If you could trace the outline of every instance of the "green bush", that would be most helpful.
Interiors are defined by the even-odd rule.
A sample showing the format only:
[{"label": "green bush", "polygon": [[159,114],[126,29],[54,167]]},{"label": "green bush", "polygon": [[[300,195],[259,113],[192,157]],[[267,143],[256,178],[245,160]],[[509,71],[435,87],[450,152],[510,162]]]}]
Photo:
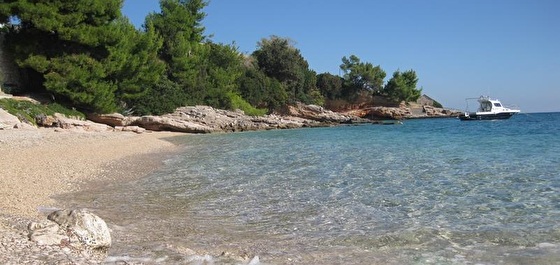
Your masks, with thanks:
[{"label": "green bush", "polygon": [[30,123],[36,125],[35,117],[39,115],[54,115],[55,113],[59,113],[64,115],[68,117],[79,119],[85,119],[85,115],[77,110],[69,109],[57,103],[45,104],[37,104],[30,101],[9,99],[0,99],[0,107],[8,112],[13,115],[17,117],[23,122]]},{"label": "green bush", "polygon": [[235,93],[231,92],[228,95],[228,96],[231,102],[232,109],[238,109],[243,110],[246,115],[253,116],[263,116],[267,114],[267,109],[261,109],[253,107],[253,106],[246,101],[239,95]]},{"label": "green bush", "polygon": [[146,95],[144,96],[133,99],[127,100],[127,106],[132,108],[132,112],[136,115],[160,115],[173,112],[177,108],[186,105],[187,100],[187,96],[177,83],[175,83],[166,78],[162,78],[152,87],[150,87]]}]

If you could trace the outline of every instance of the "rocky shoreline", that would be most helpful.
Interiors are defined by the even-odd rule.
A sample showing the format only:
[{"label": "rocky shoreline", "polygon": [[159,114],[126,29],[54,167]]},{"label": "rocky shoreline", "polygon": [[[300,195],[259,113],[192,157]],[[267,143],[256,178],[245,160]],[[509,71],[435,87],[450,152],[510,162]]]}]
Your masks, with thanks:
[{"label": "rocky shoreline", "polygon": [[108,125],[117,128],[141,128],[153,131],[171,131],[189,133],[209,133],[232,132],[252,131],[327,126],[342,124],[359,123],[367,122],[368,120],[353,116],[334,112],[316,106],[299,104],[292,107],[287,107],[283,114],[276,113],[263,116],[250,116],[245,114],[241,111],[232,111],[217,109],[207,106],[190,106],[178,108],[172,113],[159,116],[124,116],[120,114],[108,114],[100,115],[92,114],[88,115],[88,119],[95,122]]},{"label": "rocky shoreline", "polygon": [[144,116],[140,117],[130,116],[126,117],[120,114],[88,115],[89,120],[108,125],[118,129],[135,131],[139,128],[154,131],[170,131],[190,133],[207,133],[253,131],[266,130],[332,126],[344,124],[356,124],[369,123],[375,120],[389,119],[393,120],[427,118],[443,118],[456,116],[457,112],[423,105],[421,109],[405,107],[394,108],[386,107],[374,107],[360,111],[352,111],[344,113],[335,112],[313,105],[296,104],[288,107],[279,112],[264,116],[249,116],[240,111],[230,111],[217,109],[206,106],[191,106],[178,108],[174,113],[157,116]]},{"label": "rocky shoreline", "polygon": [[[372,107],[353,110],[345,112],[334,112],[315,105],[298,104],[289,106],[278,112],[263,116],[249,116],[239,110],[233,111],[218,109],[207,106],[189,106],[178,108],[172,113],[159,116],[148,115],[144,116],[125,116],[119,113],[107,114],[87,114],[87,120],[72,119],[59,114],[48,116],[42,115],[36,117],[37,126],[69,130],[96,131],[129,131],[139,133],[147,131],[166,131],[188,133],[217,133],[302,128],[307,127],[321,127],[345,124],[358,124],[381,120],[396,120],[426,118],[444,118],[457,116],[459,112],[425,105],[418,107]],[[32,128],[29,124],[23,123],[0,108],[0,129],[25,128]]]}]

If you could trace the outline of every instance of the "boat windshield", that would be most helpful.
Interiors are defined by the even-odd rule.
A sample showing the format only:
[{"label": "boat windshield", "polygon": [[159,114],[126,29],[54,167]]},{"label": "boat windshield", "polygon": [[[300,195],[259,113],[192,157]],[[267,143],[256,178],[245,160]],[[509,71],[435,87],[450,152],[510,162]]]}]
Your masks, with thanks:
[{"label": "boat windshield", "polygon": [[491,111],[492,105],[490,102],[484,101],[486,102],[481,102],[480,105],[480,110],[483,111]]},{"label": "boat windshield", "polygon": [[501,104],[496,102],[495,104],[494,102],[494,106],[497,107],[502,107]]}]

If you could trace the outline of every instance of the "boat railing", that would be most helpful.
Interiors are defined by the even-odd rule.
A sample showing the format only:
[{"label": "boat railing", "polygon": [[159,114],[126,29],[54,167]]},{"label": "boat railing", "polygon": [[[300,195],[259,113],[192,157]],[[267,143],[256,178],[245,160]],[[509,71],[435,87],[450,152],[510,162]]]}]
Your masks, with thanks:
[{"label": "boat railing", "polygon": [[504,105],[502,102],[502,106],[505,108],[512,110],[518,110],[520,109],[518,105],[512,104]]},{"label": "boat railing", "polygon": [[[466,103],[465,113],[469,113],[470,112],[469,105],[469,101],[472,100],[478,100],[481,98],[479,97],[475,98],[467,98],[465,99]],[[478,105],[477,108],[478,110]]]}]

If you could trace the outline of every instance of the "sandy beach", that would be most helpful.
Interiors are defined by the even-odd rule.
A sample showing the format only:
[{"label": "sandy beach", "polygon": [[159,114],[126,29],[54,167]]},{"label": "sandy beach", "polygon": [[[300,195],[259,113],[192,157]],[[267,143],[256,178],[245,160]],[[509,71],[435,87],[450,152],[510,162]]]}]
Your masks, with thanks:
[{"label": "sandy beach", "polygon": [[149,132],[138,134],[127,132],[81,132],[47,129],[35,130],[10,130],[0,131],[0,224],[0,261],[4,264],[16,264],[21,262],[42,260],[46,263],[67,261],[71,264],[80,263],[66,253],[61,253],[62,260],[56,257],[57,249],[32,246],[34,242],[27,242],[25,226],[28,221],[44,220],[50,209],[59,209],[65,207],[51,198],[54,196],[80,190],[96,183],[111,181],[120,181],[143,176],[159,166],[162,162],[160,154],[173,152],[177,147],[165,138],[184,134],[167,132]]}]

